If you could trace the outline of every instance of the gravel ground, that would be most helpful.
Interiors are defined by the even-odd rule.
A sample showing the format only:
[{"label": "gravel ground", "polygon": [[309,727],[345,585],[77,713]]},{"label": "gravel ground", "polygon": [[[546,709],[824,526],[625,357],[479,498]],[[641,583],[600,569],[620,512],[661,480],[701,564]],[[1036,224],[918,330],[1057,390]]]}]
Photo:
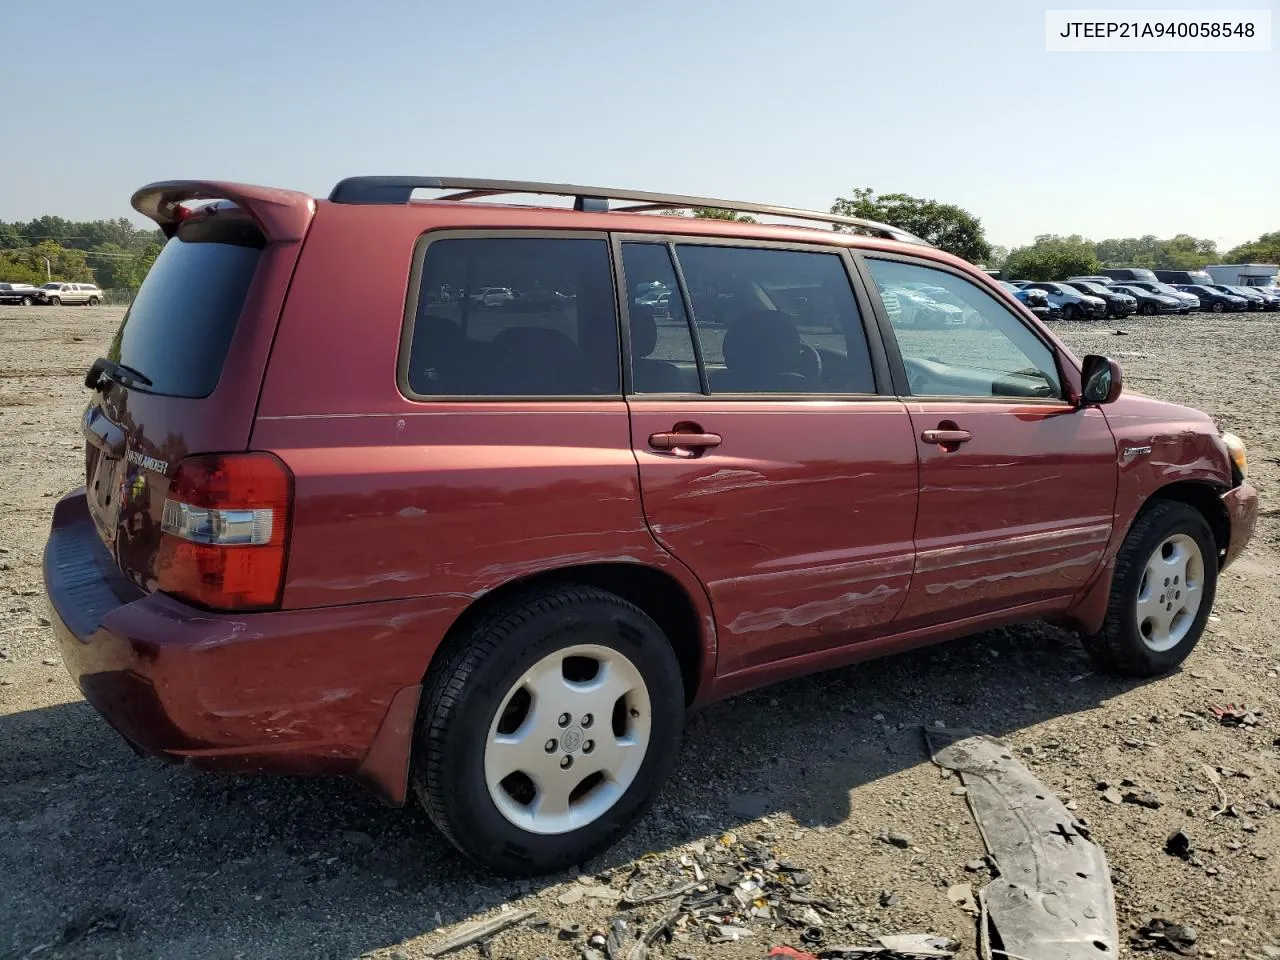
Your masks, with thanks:
[{"label": "gravel ground", "polygon": [[[734,832],[744,839],[766,834],[779,853],[812,873],[811,894],[831,901],[830,938],[848,942],[872,933],[926,932],[953,937],[963,959],[974,956],[974,921],[945,898],[948,885],[978,878],[963,868],[984,852],[957,786],[927,760],[918,725],[941,721],[1005,737],[1040,778],[1085,819],[1113,865],[1123,937],[1155,915],[1197,927],[1202,956],[1274,959],[1280,940],[1280,808],[1280,748],[1280,522],[1280,318],[1207,316],[1124,321],[1122,338],[1107,324],[1058,326],[1078,352],[1104,352],[1123,362],[1131,388],[1199,406],[1246,439],[1265,510],[1253,546],[1224,579],[1208,634],[1180,673],[1143,683],[1095,675],[1071,635],[1040,624],[977,635],[937,647],[781,685],[708,708],[690,719],[681,763],[653,811],[619,847],[581,872],[621,887],[634,860]],[[38,567],[53,498],[80,482],[83,457],[75,426],[85,398],[79,378],[107,343],[121,314],[117,308],[0,309],[0,603],[0,947],[0,957],[259,958],[425,957],[447,927],[509,905],[536,910],[552,924],[550,933],[519,927],[494,939],[493,957],[581,957],[582,943],[557,940],[559,925],[604,926],[617,909],[607,900],[573,897],[577,873],[523,882],[503,882],[474,871],[415,811],[388,811],[348,782],[208,776],[136,757],[84,702],[65,674],[46,620]],[[656,949],[658,956],[757,958],[774,942],[800,943],[793,933],[761,931],[754,939],[717,946],[697,936]],[[1095,784],[1127,778],[1160,796],[1160,809],[1105,802]],[[1214,702],[1244,703],[1262,715],[1254,728],[1223,727],[1205,715]],[[1238,815],[1207,819],[1218,798],[1201,765],[1225,768],[1221,784]],[[1199,853],[1192,864],[1165,854],[1165,837],[1181,825]],[[885,830],[908,836],[906,850],[878,839]]]}]

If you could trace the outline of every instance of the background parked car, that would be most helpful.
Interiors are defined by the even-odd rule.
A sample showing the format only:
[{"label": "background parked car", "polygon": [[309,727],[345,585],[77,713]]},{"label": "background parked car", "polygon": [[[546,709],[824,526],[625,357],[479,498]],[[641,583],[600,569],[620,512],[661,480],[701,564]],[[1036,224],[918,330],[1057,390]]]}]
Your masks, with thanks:
[{"label": "background parked car", "polygon": [[1100,272],[1111,278],[1113,282],[1121,282],[1140,281],[1149,283],[1157,281],[1157,276],[1152,270],[1144,268],[1104,268]]},{"label": "background parked car", "polygon": [[1229,292],[1244,297],[1250,301],[1250,308],[1260,311],[1274,309],[1271,305],[1271,296],[1261,288],[1237,284],[1222,285]]},{"label": "background parked car", "polygon": [[1141,289],[1154,294],[1172,297],[1179,301],[1182,306],[1181,313],[1188,313],[1200,310],[1201,306],[1199,298],[1172,285],[1159,281],[1126,281],[1125,286]]},{"label": "background parked car", "polygon": [[1027,306],[1035,314],[1043,319],[1060,319],[1061,311],[1050,303],[1048,295],[1044,290],[1020,287],[1009,281],[999,281],[1001,285]]},{"label": "background parked car", "polygon": [[1207,285],[1215,282],[1209,274],[1203,270],[1191,271],[1163,270],[1154,271],[1157,280],[1176,285]]},{"label": "background parked car", "polygon": [[41,286],[37,292],[38,302],[45,305],[76,304],[95,306],[102,302],[103,296],[102,290],[93,284],[59,282],[49,282]]},{"label": "background parked car", "polygon": [[1098,284],[1105,287],[1111,286],[1115,282],[1111,277],[1093,275],[1087,276],[1076,276],[1068,277],[1065,282],[1069,283],[1082,282],[1089,282]]},{"label": "background parked car", "polygon": [[1138,306],[1138,313],[1145,315],[1168,314],[1181,313],[1186,309],[1180,300],[1172,296],[1153,293],[1140,287],[1124,284],[1117,284],[1115,289],[1136,298]]},{"label": "background parked car", "polygon": [[1067,281],[1068,285],[1075,288],[1083,294],[1098,297],[1106,303],[1107,315],[1121,317],[1130,316],[1136,312],[1138,307],[1137,299],[1126,293],[1118,291],[1108,284],[1085,281]]},{"label": "background parked car", "polygon": [[1064,283],[1052,282],[1023,282],[1024,287],[1044,290],[1049,296],[1050,302],[1061,308],[1064,320],[1095,320],[1104,318],[1107,314],[1107,304],[1102,298],[1086,294]]},{"label": "background parked car", "polygon": [[939,328],[965,324],[965,311],[956,305],[939,301],[923,290],[917,289],[915,284],[894,284],[889,287],[891,299],[885,301],[886,310],[892,314],[896,308],[903,322],[912,326],[926,328]]},{"label": "background parked car", "polygon": [[1280,288],[1260,287],[1248,287],[1247,289],[1264,298],[1264,309],[1271,311],[1280,310]]},{"label": "background parked car", "polygon": [[1226,293],[1204,284],[1196,284],[1184,285],[1178,284],[1176,289],[1196,295],[1199,299],[1203,308],[1217,313],[1226,312],[1245,312],[1248,308],[1248,302],[1245,298]]},{"label": "background parked car", "polygon": [[32,285],[19,283],[15,284],[7,283],[0,283],[0,304],[19,304],[25,306],[30,306],[38,300],[38,289]]},{"label": "background parked car", "polygon": [[1262,311],[1264,307],[1264,298],[1244,288],[1220,284],[1209,284],[1210,288],[1225,294],[1239,297],[1245,300],[1247,311]]}]

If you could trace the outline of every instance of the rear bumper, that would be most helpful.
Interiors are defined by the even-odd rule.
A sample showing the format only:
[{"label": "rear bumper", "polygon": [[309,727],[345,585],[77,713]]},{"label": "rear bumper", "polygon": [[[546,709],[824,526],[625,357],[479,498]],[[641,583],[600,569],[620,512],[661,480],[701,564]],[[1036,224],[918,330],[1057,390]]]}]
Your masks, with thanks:
[{"label": "rear bumper", "polygon": [[121,576],[89,517],[83,491],[76,491],[57,504],[42,566],[52,622],[67,669],[91,705],[139,752],[212,770],[356,775],[393,803],[402,800],[419,685],[429,660],[455,612],[437,598],[240,615],[203,612],[162,594],[146,594]]},{"label": "rear bumper", "polygon": [[1244,550],[1254,531],[1259,511],[1259,500],[1257,490],[1248,483],[1243,483],[1222,495],[1222,501],[1226,509],[1230,525],[1228,547],[1223,562],[1224,568],[1234,560]]}]

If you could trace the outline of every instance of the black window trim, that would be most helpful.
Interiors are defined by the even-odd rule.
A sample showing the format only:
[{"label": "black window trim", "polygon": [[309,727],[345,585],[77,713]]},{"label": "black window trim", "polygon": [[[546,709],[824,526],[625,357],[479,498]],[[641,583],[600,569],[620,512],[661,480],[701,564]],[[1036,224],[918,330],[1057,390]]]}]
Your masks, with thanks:
[{"label": "black window trim", "polygon": [[1053,356],[1063,396],[1055,398],[1040,398],[1013,396],[974,397],[950,395],[916,395],[911,392],[896,335],[874,279],[865,260],[886,260],[932,269],[951,274],[982,289],[974,276],[950,264],[924,257],[915,257],[894,252],[851,248],[851,256],[867,290],[874,290],[874,315],[889,356],[895,394],[901,400],[922,403],[979,403],[1020,404],[1075,408],[1070,395],[1070,380],[1065,375],[1064,365],[1066,360],[1058,346],[1050,340],[1032,315],[1030,320],[1018,311],[1024,308],[1019,300],[1017,309],[1012,309],[990,290],[991,299],[1033,335]]},{"label": "black window trim", "polygon": [[[617,290],[617,266],[609,236],[605,231],[591,230],[531,228],[462,229],[445,227],[425,231],[415,242],[411,263],[396,368],[397,387],[404,398],[416,403],[566,403],[625,401],[624,376],[629,365],[622,363],[627,331],[621,324]],[[619,349],[616,356],[619,367],[619,392],[603,394],[496,394],[490,395],[460,394],[419,394],[412,390],[407,379],[412,342],[415,331],[423,267],[431,243],[446,239],[571,239],[604,241],[609,262],[614,300],[614,319]]]},{"label": "black window trim", "polygon": [[[624,387],[628,401],[649,400],[669,402],[674,400],[775,402],[841,401],[845,402],[876,401],[896,395],[892,389],[892,366],[866,282],[856,267],[850,247],[819,242],[755,240],[705,234],[613,232],[615,273],[618,280],[616,294],[622,326],[621,337],[623,356]],[[680,245],[736,247],[834,255],[840,258],[857,307],[870,357],[875,393],[711,393],[685,277],[675,248]],[[622,243],[646,243],[666,246],[673,264],[692,338],[702,393],[635,393],[631,381],[629,294],[623,274]]]}]

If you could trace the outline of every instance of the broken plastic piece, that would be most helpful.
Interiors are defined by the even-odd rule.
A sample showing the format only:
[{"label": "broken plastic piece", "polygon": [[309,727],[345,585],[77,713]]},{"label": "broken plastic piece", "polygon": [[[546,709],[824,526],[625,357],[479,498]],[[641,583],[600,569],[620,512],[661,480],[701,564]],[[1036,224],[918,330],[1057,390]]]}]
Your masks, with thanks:
[{"label": "broken plastic piece", "polygon": [[1070,812],[1003,744],[987,736],[969,736],[967,732],[927,730],[926,735],[936,763],[959,773],[969,792],[966,796],[984,841],[1000,875],[984,889],[985,907],[1005,949],[1012,955],[1047,960],[1100,960],[1118,957],[1118,934],[1113,890],[1104,852],[1090,840]]},{"label": "broken plastic piece", "polygon": [[479,921],[466,925],[433,949],[427,956],[440,957],[487,939],[504,930],[522,923],[535,915],[533,910],[506,912],[484,921]]}]

